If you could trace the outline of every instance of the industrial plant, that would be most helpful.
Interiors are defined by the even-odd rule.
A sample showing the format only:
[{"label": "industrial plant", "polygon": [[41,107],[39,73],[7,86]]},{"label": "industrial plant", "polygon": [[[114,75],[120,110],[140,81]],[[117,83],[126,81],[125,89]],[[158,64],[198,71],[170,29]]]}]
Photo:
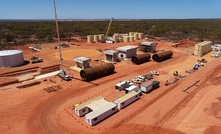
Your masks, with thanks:
[{"label": "industrial plant", "polygon": [[[201,134],[220,133],[221,79],[221,44],[217,37],[205,39],[190,33],[191,38],[186,38],[190,32],[197,33],[198,31],[187,30],[184,28],[191,26],[197,26],[193,20],[187,20],[192,23],[183,23],[178,26],[185,30],[181,31],[173,28],[173,24],[179,20],[174,20],[172,24],[167,20],[162,24],[155,20],[137,20],[132,23],[127,23],[131,20],[119,20],[112,18],[104,21],[102,20],[91,21],[83,20],[87,26],[74,25],[83,21],[62,20],[58,19],[56,9],[56,2],[53,0],[55,20],[53,30],[43,31],[45,35],[42,40],[38,42],[37,35],[40,31],[34,30],[37,33],[28,38],[29,42],[17,46],[12,44],[9,49],[4,49],[0,51],[0,130],[1,133],[43,133],[48,134],[61,133],[83,133],[81,134],[114,133],[118,134],[125,133],[186,133]],[[39,25],[48,29],[52,23],[46,22]],[[23,39],[20,34],[13,40],[9,44]],[[0,34],[9,38],[10,30],[4,29],[8,34]],[[65,32],[65,29],[74,29],[73,32]],[[94,31],[84,30],[91,26]],[[208,25],[206,22],[196,28],[203,26]],[[118,25],[119,30],[116,27],[112,29],[113,25]],[[35,26],[31,22],[30,29]],[[49,35],[51,31],[56,37]],[[215,35],[218,30],[211,32]],[[177,36],[181,33],[186,36]],[[108,4],[103,8],[109,8]],[[169,33],[166,29],[172,29]],[[20,30],[23,26],[15,29]],[[206,33],[212,31],[201,31]],[[162,25],[162,29],[157,28]],[[69,35],[65,39],[64,35]],[[0,41],[4,42],[4,38]]]}]

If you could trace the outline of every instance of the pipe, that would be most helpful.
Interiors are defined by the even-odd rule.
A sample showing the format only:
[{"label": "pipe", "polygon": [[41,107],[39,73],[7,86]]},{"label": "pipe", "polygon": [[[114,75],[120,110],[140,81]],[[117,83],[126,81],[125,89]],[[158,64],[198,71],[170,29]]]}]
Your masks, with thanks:
[{"label": "pipe", "polygon": [[131,61],[135,64],[141,64],[150,60],[151,55],[148,53],[144,53],[146,54],[141,54],[134,56],[132,56]]},{"label": "pipe", "polygon": [[173,53],[171,50],[166,51],[160,52],[154,54],[152,57],[153,60],[159,62],[166,60],[172,57]]},{"label": "pipe", "polygon": [[104,64],[99,65],[101,66],[96,66],[91,68],[87,68],[83,70],[80,71],[80,75],[82,79],[82,80],[87,81],[93,80],[107,75],[114,73],[115,68],[114,65],[115,64],[110,63],[106,63]]}]

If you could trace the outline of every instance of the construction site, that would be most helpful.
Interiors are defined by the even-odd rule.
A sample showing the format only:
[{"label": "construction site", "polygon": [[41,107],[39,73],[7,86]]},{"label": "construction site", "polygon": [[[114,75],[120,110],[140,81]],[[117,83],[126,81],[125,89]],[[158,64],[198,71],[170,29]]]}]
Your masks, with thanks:
[{"label": "construction site", "polygon": [[[220,115],[221,71],[221,59],[212,57],[213,50],[202,56],[197,56],[193,55],[195,46],[199,42],[192,42],[188,40],[181,44],[168,42],[155,41],[157,44],[156,53],[140,51],[138,48],[140,43],[148,40],[141,39],[131,43],[126,42],[110,44],[102,43],[95,43],[91,44],[83,42],[67,48],[62,48],[63,68],[67,74],[71,76],[71,80],[66,80],[59,76],[60,71],[59,52],[54,47],[57,43],[41,45],[41,51],[32,52],[28,45],[15,48],[23,51],[7,52],[1,52],[1,64],[0,83],[1,104],[0,129],[1,133],[13,133],[17,132],[24,133],[112,133],[116,132],[125,133],[145,133],[149,132],[164,133],[215,133],[221,131]],[[85,117],[89,121],[98,109],[93,106],[99,104],[102,109],[107,104],[116,110],[104,117],[97,123],[91,124],[85,121]],[[76,114],[74,109],[86,102],[99,96],[105,100],[93,101],[84,106],[89,107],[90,115],[80,117]],[[118,53],[115,57],[116,61],[107,61],[104,51],[111,50]],[[122,96],[132,93],[138,96],[138,99],[132,99]],[[17,63],[3,64],[7,62],[6,54]],[[41,57],[40,62],[32,63],[30,60],[34,57]],[[158,86],[154,91],[152,81],[159,81]],[[118,90],[116,90],[115,85],[120,82]],[[127,84],[122,84],[123,81],[131,81]],[[140,85],[143,93],[139,93]],[[73,60],[80,56],[82,57],[77,60]],[[147,79],[149,74],[152,79]],[[120,108],[125,103],[126,107]],[[127,103],[125,97],[129,99]],[[78,62],[82,63],[77,66]]]},{"label": "construction site", "polygon": [[53,43],[42,43],[37,45],[38,47],[28,44],[21,46],[14,46],[14,50],[0,50],[0,132],[4,134],[12,134],[16,133],[29,134],[79,134],[94,134],[101,133],[110,134],[114,133],[125,134],[130,133],[135,134],[139,133],[170,134],[219,134],[221,131],[221,57],[220,46],[210,41],[195,42],[188,39],[183,39],[176,42],[166,41],[160,39],[154,40],[155,39],[148,40],[142,32],[116,33],[109,36],[109,31],[113,22],[113,17],[110,21],[106,33],[95,35],[88,35],[86,39],[82,39],[76,35],[78,41],[64,42],[60,41],[56,11],[55,9],[55,13],[57,36],[57,42]]}]

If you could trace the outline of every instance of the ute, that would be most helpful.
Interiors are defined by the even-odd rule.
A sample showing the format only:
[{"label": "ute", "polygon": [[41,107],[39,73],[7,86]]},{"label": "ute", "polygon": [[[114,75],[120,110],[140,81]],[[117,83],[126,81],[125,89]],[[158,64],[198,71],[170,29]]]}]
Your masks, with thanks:
[{"label": "ute", "polygon": [[33,56],[33,57],[30,58],[30,62],[33,64],[34,63],[43,62],[43,59],[38,57]]}]

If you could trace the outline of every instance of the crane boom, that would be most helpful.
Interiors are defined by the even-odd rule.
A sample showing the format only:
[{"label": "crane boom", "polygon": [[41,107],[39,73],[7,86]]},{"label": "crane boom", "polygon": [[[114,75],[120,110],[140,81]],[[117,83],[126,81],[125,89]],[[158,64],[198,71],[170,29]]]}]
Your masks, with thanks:
[{"label": "crane boom", "polygon": [[109,23],[108,28],[105,35],[105,38],[106,40],[110,29],[110,27],[114,18],[112,17]]},{"label": "crane boom", "polygon": [[63,60],[61,51],[60,42],[59,30],[58,23],[57,15],[56,8],[56,0],[54,0],[54,13],[55,17],[56,27],[57,39],[59,52],[60,60],[60,67],[62,71],[63,69]]}]

